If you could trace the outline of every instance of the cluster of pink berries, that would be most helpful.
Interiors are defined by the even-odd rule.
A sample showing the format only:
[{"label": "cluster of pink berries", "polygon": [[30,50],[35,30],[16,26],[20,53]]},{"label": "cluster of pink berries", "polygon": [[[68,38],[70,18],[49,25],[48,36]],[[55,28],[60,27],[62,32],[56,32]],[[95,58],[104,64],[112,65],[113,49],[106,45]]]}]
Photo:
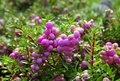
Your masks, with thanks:
[{"label": "cluster of pink berries", "polygon": [[[80,40],[81,35],[84,33],[84,29],[83,28],[79,28],[79,29],[73,32],[73,34],[67,36],[66,34],[61,34],[61,37],[59,38],[57,38],[57,42],[58,46],[57,45],[57,50],[59,53],[63,53],[67,56],[71,56],[74,50],[76,50]],[[70,30],[71,28],[71,32],[73,30],[73,26],[71,26]]]},{"label": "cluster of pink berries", "polygon": [[109,64],[111,64],[115,63],[120,64],[120,56],[116,54],[119,52],[120,52],[120,46],[119,48],[117,43],[115,43],[107,42],[103,48],[102,53],[101,51],[102,55],[101,57]]},{"label": "cluster of pink berries", "polygon": [[49,56],[51,51],[55,48],[57,47],[57,45],[56,36],[59,35],[59,30],[55,28],[54,27],[54,22],[50,22],[50,21],[46,23],[46,28],[44,32],[46,34],[44,34],[40,37],[38,39],[38,43],[42,45],[40,46],[42,46],[44,51],[43,50],[43,55],[47,57],[48,56]]},{"label": "cluster of pink berries", "polygon": [[22,66],[24,65],[24,61],[25,61],[29,58],[25,55],[20,55],[18,51],[18,48],[16,48],[9,56],[10,58],[15,59],[19,62],[19,65]]}]

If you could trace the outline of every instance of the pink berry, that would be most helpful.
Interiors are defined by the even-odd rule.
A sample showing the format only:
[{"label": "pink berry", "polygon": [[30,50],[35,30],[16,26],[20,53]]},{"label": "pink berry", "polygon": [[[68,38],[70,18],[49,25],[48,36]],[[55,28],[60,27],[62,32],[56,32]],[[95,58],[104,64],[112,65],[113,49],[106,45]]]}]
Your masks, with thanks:
[{"label": "pink berry", "polygon": [[90,23],[85,23],[84,26],[85,28],[89,29],[90,27]]},{"label": "pink berry", "polygon": [[38,39],[38,43],[42,43],[41,42],[44,38],[43,37],[39,37]]},{"label": "pink berry", "polygon": [[43,46],[47,46],[45,47],[49,46],[49,41],[47,39],[43,39],[41,42],[42,47]]},{"label": "pink berry", "polygon": [[84,33],[84,29],[83,28],[79,28],[78,30],[80,34],[83,34]]},{"label": "pink berry", "polygon": [[46,23],[46,28],[48,29],[52,29],[54,25],[54,23],[49,21]]},{"label": "pink berry", "polygon": [[32,55],[35,59],[37,57],[37,53],[35,52],[33,52]]},{"label": "pink berry", "polygon": [[113,49],[111,49],[107,51],[107,55],[112,56],[115,54],[115,50]]},{"label": "pink berry", "polygon": [[108,46],[112,46],[112,43],[110,42],[108,42],[104,45]]},{"label": "pink berry", "polygon": [[16,81],[20,81],[21,80],[19,76],[18,78],[17,76]]},{"label": "pink berry", "polygon": [[115,62],[118,62],[119,60],[119,56],[118,55],[114,55],[113,58]]},{"label": "pink berry", "polygon": [[68,35],[68,40],[73,40],[74,36],[72,35]]},{"label": "pink berry", "polygon": [[18,53],[16,52],[14,52],[10,54],[9,57],[14,59],[18,58]]},{"label": "pink berry", "polygon": [[55,28],[53,28],[52,31],[53,34],[58,35],[59,34],[59,30]]},{"label": "pink berry", "polygon": [[61,34],[61,38],[64,39],[68,38],[67,37],[66,34]]},{"label": "pink berry", "polygon": [[52,32],[51,31],[47,29],[43,32],[47,35],[48,35]]},{"label": "pink berry", "polygon": [[61,46],[57,46],[57,50],[60,54],[63,50]]},{"label": "pink berry", "polygon": [[53,46],[51,44],[47,49],[48,51],[52,51],[53,50]]},{"label": "pink berry", "polygon": [[74,37],[77,38],[81,37],[80,36],[80,35],[79,31],[75,31],[74,33]]},{"label": "pink berry", "polygon": [[109,78],[103,78],[103,81],[110,81]]},{"label": "pink berry", "polygon": [[34,70],[39,70],[39,66],[37,64],[33,64],[32,66],[31,64],[31,69]]},{"label": "pink berry", "polygon": [[53,40],[54,38],[55,40],[55,35],[52,33],[49,34],[49,39]]},{"label": "pink berry", "polygon": [[39,64],[42,64],[42,58],[39,58],[35,61]]},{"label": "pink berry", "polygon": [[88,65],[86,61],[82,61],[82,63],[80,65],[81,68],[83,69],[87,68]]},{"label": "pink berry", "polygon": [[50,55],[50,52],[44,52],[44,56],[46,56],[46,57]]}]

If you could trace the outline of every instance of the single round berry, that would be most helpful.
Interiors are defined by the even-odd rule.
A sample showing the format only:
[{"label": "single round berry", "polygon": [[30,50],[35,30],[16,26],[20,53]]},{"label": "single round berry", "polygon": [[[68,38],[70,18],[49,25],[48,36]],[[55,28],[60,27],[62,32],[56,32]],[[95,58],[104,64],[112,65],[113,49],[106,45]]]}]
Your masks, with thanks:
[{"label": "single round berry", "polygon": [[55,39],[55,35],[52,33],[49,34],[49,39],[51,40]]},{"label": "single round berry", "polygon": [[112,43],[110,42],[108,42],[104,45],[108,46],[112,46]]},{"label": "single round berry", "polygon": [[34,58],[37,58],[37,53],[35,52],[33,52],[32,55]]},{"label": "single round berry", "polygon": [[80,65],[81,68],[83,69],[87,68],[88,65],[86,61],[82,61],[82,63]]},{"label": "single round berry", "polygon": [[79,28],[78,30],[80,34],[83,34],[84,33],[84,29],[83,28]]},{"label": "single round berry", "polygon": [[54,22],[52,22],[48,21],[46,24],[46,28],[48,29],[52,29],[54,25]]},{"label": "single round berry", "polygon": [[38,43],[42,43],[41,42],[44,38],[43,37],[39,37],[38,39]]},{"label": "single round berry", "polygon": [[14,59],[18,58],[18,53],[16,52],[14,52],[10,54],[9,57]]},{"label": "single round berry", "polygon": [[46,29],[45,29],[44,33],[47,35],[48,35],[52,32],[50,30]]},{"label": "single round berry", "polygon": [[46,57],[50,55],[50,52],[44,52],[44,56],[46,56]]},{"label": "single round berry", "polygon": [[75,30],[76,26],[75,25],[71,25],[70,27],[70,31],[73,32]]},{"label": "single round berry", "polygon": [[74,37],[77,38],[81,37],[80,36],[80,35],[79,31],[75,31],[74,33]]},{"label": "single round berry", "polygon": [[89,76],[89,74],[87,72],[83,74],[85,75],[83,76],[84,80],[87,80]]},{"label": "single round berry", "polygon": [[73,40],[74,36],[72,35],[68,35],[68,40]]},{"label": "single round berry", "polygon": [[103,81],[110,81],[109,78],[105,78],[107,77],[103,78]]},{"label": "single round berry", "polygon": [[42,58],[39,58],[35,61],[39,64],[42,64]]},{"label": "single round berry", "polygon": [[59,34],[59,30],[55,28],[53,28],[52,31],[53,34],[58,35]]},{"label": "single round berry", "polygon": [[118,55],[114,55],[113,58],[115,62],[118,62],[119,60],[119,56]]},{"label": "single round berry", "polygon": [[107,55],[112,56],[115,54],[115,50],[113,49],[111,49],[107,51]]},{"label": "single round berry", "polygon": [[85,28],[89,29],[90,27],[90,23],[85,23],[84,26]]},{"label": "single round berry", "polygon": [[52,51],[53,50],[53,46],[51,44],[47,49],[48,51]]},{"label": "single round berry", "polygon": [[39,66],[37,64],[33,64],[32,66],[31,64],[31,69],[34,70],[39,70]]},{"label": "single round berry", "polygon": [[61,34],[61,38],[64,39],[68,38],[67,37],[67,35],[65,34]]},{"label": "single round berry", "polygon": [[42,47],[43,46],[47,46],[45,47],[49,46],[49,40],[45,39],[44,38],[41,42]]},{"label": "single round berry", "polygon": [[21,80],[19,76],[18,78],[17,76],[16,81],[20,81]]}]

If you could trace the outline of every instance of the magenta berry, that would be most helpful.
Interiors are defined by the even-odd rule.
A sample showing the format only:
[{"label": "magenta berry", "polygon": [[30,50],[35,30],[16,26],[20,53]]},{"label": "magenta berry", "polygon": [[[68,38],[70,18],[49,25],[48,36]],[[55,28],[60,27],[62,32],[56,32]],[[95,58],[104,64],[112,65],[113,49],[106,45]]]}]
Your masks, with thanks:
[{"label": "magenta berry", "polygon": [[85,23],[84,26],[85,28],[89,29],[90,27],[90,23]]},{"label": "magenta berry", "polygon": [[35,52],[33,52],[32,55],[35,59],[37,57],[37,53]]},{"label": "magenta berry", "polygon": [[42,47],[43,46],[47,46],[46,47],[49,45],[49,41],[47,39],[43,39],[41,42]]},{"label": "magenta berry", "polygon": [[44,56],[46,56],[46,57],[50,55],[50,52],[44,52]]},{"label": "magenta berry", "polygon": [[46,23],[46,28],[48,29],[52,29],[54,25],[54,23],[49,21]]},{"label": "magenta berry", "polygon": [[14,52],[10,54],[9,57],[14,59],[18,58],[18,53],[16,52]]},{"label": "magenta berry", "polygon": [[53,40],[54,38],[55,40],[55,35],[52,33],[49,34],[49,39]]},{"label": "magenta berry", "polygon": [[61,34],[61,38],[64,39],[68,38],[67,37],[66,34]]},{"label": "magenta berry", "polygon": [[74,37],[77,38],[81,37],[80,36],[80,35],[79,31],[75,31],[74,33]]},{"label": "magenta berry", "polygon": [[118,62],[119,60],[119,56],[118,55],[114,55],[113,58],[115,62]]},{"label": "magenta berry", "polygon": [[43,37],[39,37],[38,39],[38,43],[42,43],[41,42],[44,38]]},{"label": "magenta berry", "polygon": [[84,29],[83,28],[79,28],[78,30],[80,34],[83,34],[84,33]]},{"label": "magenta berry", "polygon": [[53,28],[52,31],[53,34],[58,35],[59,34],[59,30],[55,28]]},{"label": "magenta berry", "polygon": [[51,44],[47,49],[48,51],[52,51],[53,50],[53,46]]},{"label": "magenta berry", "polygon": [[68,35],[68,40],[73,40],[74,36],[72,35]]},{"label": "magenta berry", "polygon": [[83,69],[87,68],[88,65],[86,61],[82,61],[82,63],[80,65],[81,68]]},{"label": "magenta berry", "polygon": [[39,70],[39,66],[37,64],[33,64],[32,66],[31,64],[31,69],[34,70]]},{"label": "magenta berry", "polygon": [[43,32],[47,35],[49,35],[51,32],[52,31],[47,29]]},{"label": "magenta berry", "polygon": [[39,58],[35,61],[39,64],[42,64],[42,58]]},{"label": "magenta berry", "polygon": [[112,56],[115,54],[115,50],[113,49],[111,49],[107,51],[107,55]]}]

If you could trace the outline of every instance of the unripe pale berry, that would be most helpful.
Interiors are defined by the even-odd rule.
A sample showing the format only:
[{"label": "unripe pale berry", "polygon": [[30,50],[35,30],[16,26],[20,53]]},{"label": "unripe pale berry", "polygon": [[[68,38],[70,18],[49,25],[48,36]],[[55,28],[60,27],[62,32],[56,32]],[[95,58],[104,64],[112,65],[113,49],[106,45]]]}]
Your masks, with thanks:
[{"label": "unripe pale berry", "polygon": [[103,78],[103,81],[110,81],[109,78]]},{"label": "unripe pale berry", "polygon": [[110,42],[108,42],[104,45],[108,46],[112,46],[112,43]]}]

